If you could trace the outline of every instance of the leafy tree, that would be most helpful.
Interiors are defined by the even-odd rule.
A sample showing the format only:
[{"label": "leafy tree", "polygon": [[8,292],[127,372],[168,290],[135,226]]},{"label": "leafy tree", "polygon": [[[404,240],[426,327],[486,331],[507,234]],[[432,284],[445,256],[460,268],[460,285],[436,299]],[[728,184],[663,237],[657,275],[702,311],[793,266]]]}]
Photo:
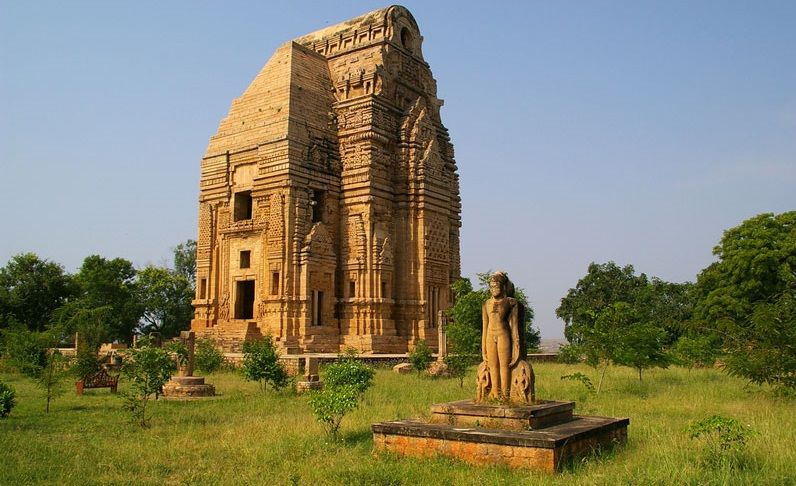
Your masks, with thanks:
[{"label": "leafy tree", "polygon": [[224,356],[215,346],[214,342],[210,339],[205,338],[203,339],[197,339],[196,344],[194,362],[197,369],[206,373],[212,373],[218,370],[224,364]]},{"label": "leafy tree", "polygon": [[187,329],[193,314],[192,301],[194,292],[191,284],[185,276],[164,268],[150,266],[138,272],[137,281],[138,298],[143,308],[143,325],[142,329],[144,333],[158,332],[165,338],[176,336],[182,330]]},{"label": "leafy tree", "polygon": [[10,413],[14,406],[16,405],[15,392],[14,388],[4,383],[0,382],[0,418],[6,418]]},{"label": "leafy tree", "polygon": [[632,264],[621,267],[612,262],[601,264],[591,263],[586,274],[562,299],[556,314],[565,321],[565,335],[571,343],[560,350],[560,356],[565,360],[574,361],[583,356],[591,366],[603,366],[597,390],[601,389],[607,367],[612,363],[637,368],[640,380],[643,370],[652,367],[667,367],[672,359],[666,349],[677,340],[692,313],[692,300],[691,283],[669,283],[656,278],[649,279],[645,274],[636,275]]},{"label": "leafy tree", "polygon": [[37,383],[46,393],[46,413],[49,413],[50,405],[52,400],[63,393],[62,380],[66,375],[69,368],[69,360],[56,349],[54,349],[47,353],[45,364],[37,376]]},{"label": "leafy tree", "polygon": [[4,342],[4,355],[10,365],[22,374],[30,378],[36,378],[46,365],[47,359],[47,350],[50,343],[50,339],[45,332],[33,332],[26,329],[19,324],[15,327],[10,329],[3,330]]},{"label": "leafy tree", "polygon": [[40,258],[32,252],[13,256],[4,268],[0,268],[0,329],[7,327],[11,320],[24,324],[31,331],[43,331],[50,322],[53,312],[77,294],[77,288],[73,280],[60,265]]},{"label": "leafy tree", "polygon": [[196,240],[189,239],[174,248],[174,269],[176,274],[185,277],[188,281],[192,289],[195,288],[196,266]]},{"label": "leafy tree", "polygon": [[125,259],[119,258],[108,260],[97,255],[92,255],[85,259],[75,279],[81,288],[80,306],[85,309],[95,309],[107,306],[111,309],[106,322],[109,339],[118,340],[129,343],[143,313],[143,308],[139,301],[136,290],[135,281],[136,272],[131,263]]},{"label": "leafy tree", "polygon": [[416,345],[414,350],[408,354],[408,359],[412,366],[416,371],[421,372],[427,369],[433,360],[432,352],[424,340],[420,340]]},{"label": "leafy tree", "polygon": [[324,376],[324,389],[311,394],[309,402],[315,417],[324,427],[328,436],[333,440],[337,440],[340,424],[345,415],[356,409],[362,396],[367,389],[371,387],[375,373],[373,369],[361,362],[351,355],[340,356],[338,362],[331,364],[326,368]]},{"label": "leafy tree", "polygon": [[769,213],[758,215],[725,232],[719,244],[713,251],[718,260],[702,271],[698,277],[695,289],[697,300],[694,311],[694,327],[698,330],[721,337],[727,355],[724,359],[725,369],[731,374],[747,378],[755,383],[767,383],[775,386],[796,389],[796,210],[776,215]]},{"label": "leafy tree", "polygon": [[473,362],[473,358],[467,355],[455,353],[450,353],[444,357],[443,360],[447,367],[451,377],[459,378],[460,388],[463,388],[464,380],[468,368]]},{"label": "leafy tree", "polygon": [[669,353],[665,351],[664,346],[668,336],[664,329],[649,322],[643,322],[628,327],[623,330],[620,342],[615,351],[613,358],[615,363],[634,368],[638,371],[639,380],[642,381],[642,370],[654,367],[667,368],[671,361]]},{"label": "leafy tree", "polygon": [[6,351],[10,364],[27,377],[33,379],[36,384],[45,390],[46,402],[46,412],[49,412],[51,401],[63,393],[62,380],[68,369],[69,362],[55,347],[62,336],[61,331],[56,328],[43,332],[33,332],[23,329],[9,330],[5,332]]},{"label": "leafy tree", "polygon": [[96,308],[84,308],[85,301],[77,300],[66,304],[55,311],[53,317],[53,323],[67,335],[77,334],[76,351],[76,359],[71,368],[72,373],[78,380],[97,372],[101,367],[101,362],[98,356],[100,345],[108,340],[108,330],[106,323],[112,310],[111,306],[104,306]]},{"label": "leafy tree", "polygon": [[565,336],[570,343],[579,344],[584,340],[584,334],[588,332],[588,328],[593,327],[602,310],[618,302],[633,303],[635,299],[635,293],[648,285],[648,280],[645,274],[636,276],[632,265],[620,267],[613,262],[602,264],[591,263],[588,267],[587,274],[577,282],[576,287],[570,289],[556,310],[556,315],[565,321]]},{"label": "leafy tree", "polygon": [[130,381],[130,392],[121,395],[125,402],[125,408],[130,411],[135,421],[142,427],[148,427],[150,418],[147,414],[147,406],[152,397],[156,397],[176,370],[176,366],[174,361],[167,350],[151,345],[148,339],[144,338],[139,341],[139,347],[127,349],[122,352],[124,358],[121,370],[121,374]]},{"label": "leafy tree", "polygon": [[673,354],[673,358],[676,363],[691,369],[696,366],[701,367],[712,366],[720,354],[720,343],[714,335],[696,335],[684,335],[679,338],[672,350]]},{"label": "leafy tree", "polygon": [[262,340],[245,341],[243,345],[243,363],[242,372],[245,379],[249,381],[255,381],[259,382],[263,391],[266,391],[269,382],[273,388],[278,390],[288,384],[289,378],[283,365],[279,360],[278,354],[271,335],[266,335]]}]

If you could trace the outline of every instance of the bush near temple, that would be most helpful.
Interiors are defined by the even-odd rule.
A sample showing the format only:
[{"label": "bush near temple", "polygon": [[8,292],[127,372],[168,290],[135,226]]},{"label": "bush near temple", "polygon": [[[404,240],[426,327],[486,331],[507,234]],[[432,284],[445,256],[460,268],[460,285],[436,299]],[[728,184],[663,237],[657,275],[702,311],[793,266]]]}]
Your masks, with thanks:
[{"label": "bush near temple", "polygon": [[211,339],[201,338],[196,341],[196,346],[194,360],[195,367],[199,370],[205,373],[212,373],[220,369],[224,363],[224,355],[215,347],[214,343]]},{"label": "bush near temple", "polygon": [[339,429],[344,416],[357,408],[361,398],[365,391],[372,386],[373,379],[375,372],[372,368],[357,360],[351,355],[340,356],[339,361],[326,367],[324,378],[324,389],[311,393],[309,403],[315,417],[323,426],[330,439],[337,440]]},{"label": "bush near temple", "polygon": [[414,350],[408,354],[408,360],[412,366],[412,368],[418,372],[426,371],[433,360],[432,352],[424,340],[419,340],[416,345]]},{"label": "bush near temple", "polygon": [[283,388],[290,382],[289,378],[284,366],[279,360],[278,354],[271,335],[266,335],[263,339],[254,341],[246,341],[243,345],[243,351],[242,374],[246,380],[259,382],[262,391],[266,391],[269,383],[276,390]]}]

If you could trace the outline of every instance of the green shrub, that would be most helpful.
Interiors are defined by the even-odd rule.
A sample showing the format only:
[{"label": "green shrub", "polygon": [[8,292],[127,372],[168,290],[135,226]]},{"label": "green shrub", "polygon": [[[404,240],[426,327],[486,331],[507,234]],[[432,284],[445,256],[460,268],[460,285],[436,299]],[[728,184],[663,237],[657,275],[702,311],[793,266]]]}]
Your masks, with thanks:
[{"label": "green shrub", "polygon": [[327,387],[317,392],[312,393],[309,400],[309,403],[315,417],[321,423],[331,440],[337,440],[339,428],[342,420],[345,415],[358,407],[360,394],[356,386],[350,385],[345,385],[335,388]]},{"label": "green shrub", "polygon": [[704,446],[702,461],[704,465],[715,468],[736,468],[743,467],[748,461],[746,454],[746,445],[752,433],[750,428],[744,426],[736,419],[719,415],[714,415],[705,419],[691,424],[688,429],[691,439],[702,439]]},{"label": "green shrub", "polygon": [[155,399],[161,391],[163,386],[170,378],[172,374],[176,369],[176,365],[169,352],[161,348],[152,346],[145,342],[142,346],[123,351],[124,360],[121,370],[122,375],[130,381],[131,385],[128,393],[121,395],[125,402],[125,407],[132,415],[134,420],[142,427],[147,427],[150,419],[147,415],[147,403],[154,395]]},{"label": "green shrub", "polygon": [[259,382],[263,391],[266,391],[269,382],[272,387],[277,390],[286,386],[290,381],[283,364],[279,361],[279,357],[271,336],[267,335],[261,340],[244,342],[243,349],[244,357],[243,355],[242,372],[243,376],[246,380]]},{"label": "green shrub", "polygon": [[0,418],[4,418],[8,416],[16,403],[15,396],[15,392],[14,388],[1,382],[0,383]]},{"label": "green shrub", "polygon": [[347,386],[353,386],[359,393],[363,393],[372,386],[372,382],[375,372],[373,368],[353,358],[343,357],[337,362],[329,365],[325,368],[324,380],[326,388],[339,388]]},{"label": "green shrub", "polygon": [[341,357],[339,361],[326,367],[324,378],[324,390],[313,392],[310,396],[309,403],[315,417],[323,426],[328,436],[333,440],[337,440],[338,433],[341,422],[345,415],[357,408],[361,397],[367,389],[371,387],[375,371],[365,364],[356,360],[353,355],[349,354]]},{"label": "green shrub", "polygon": [[414,369],[421,372],[428,368],[433,360],[432,352],[424,340],[419,340],[416,345],[414,350],[408,354],[408,359]]},{"label": "green shrub", "polygon": [[205,373],[212,373],[220,369],[224,363],[224,356],[215,346],[213,340],[205,338],[197,340],[194,360],[195,366],[197,369]]}]

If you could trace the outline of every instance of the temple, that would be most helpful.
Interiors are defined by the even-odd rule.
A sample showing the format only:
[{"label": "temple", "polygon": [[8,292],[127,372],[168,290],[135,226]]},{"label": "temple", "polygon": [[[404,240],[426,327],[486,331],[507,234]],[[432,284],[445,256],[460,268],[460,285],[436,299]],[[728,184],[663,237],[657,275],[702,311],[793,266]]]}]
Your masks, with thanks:
[{"label": "temple", "polygon": [[242,95],[233,101],[201,161],[197,253],[197,286],[191,327],[198,337],[211,337],[226,351],[238,351],[243,341],[270,334],[284,352],[336,352],[353,346],[363,353],[404,353],[422,339],[432,348],[437,348],[437,314],[452,303],[450,284],[460,276],[459,232],[461,224],[458,176],[448,132],[441,122],[435,81],[421,51],[422,36],[412,15],[405,7],[390,6],[293,40],[279,47]]}]

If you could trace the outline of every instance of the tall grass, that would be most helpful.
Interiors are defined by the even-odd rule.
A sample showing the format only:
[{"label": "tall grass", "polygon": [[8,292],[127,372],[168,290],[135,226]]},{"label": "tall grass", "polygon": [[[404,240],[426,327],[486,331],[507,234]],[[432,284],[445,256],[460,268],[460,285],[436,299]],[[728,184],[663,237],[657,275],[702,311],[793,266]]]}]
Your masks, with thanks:
[{"label": "tall grass", "polygon": [[[187,402],[159,401],[154,404],[151,429],[141,429],[131,422],[120,401],[106,390],[88,390],[82,398],[69,392],[52,403],[50,414],[45,414],[43,392],[18,374],[1,373],[0,380],[16,387],[18,404],[9,418],[0,421],[0,484],[17,484],[357,484],[787,484],[796,482],[796,400],[777,398],[765,388],[745,386],[744,382],[711,369],[687,371],[679,368],[651,371],[641,384],[631,369],[611,368],[600,396],[586,392],[583,384],[559,378],[578,371],[596,379],[596,372],[586,366],[545,363],[535,365],[538,398],[578,401],[577,413],[631,418],[628,445],[610,453],[591,457],[555,476],[500,467],[477,468],[442,458],[422,460],[372,454],[371,422],[427,415],[431,403],[469,398],[474,387],[459,388],[457,380],[439,380],[379,370],[359,409],[343,420],[340,442],[330,443],[314,419],[305,399],[286,391],[262,393],[256,385],[228,372],[206,376],[221,395],[211,399]],[[733,416],[757,432],[748,445],[749,460],[745,469],[726,470],[706,468],[700,461],[700,443],[688,438],[688,424],[713,414]],[[473,383],[473,369],[465,384]]]}]

